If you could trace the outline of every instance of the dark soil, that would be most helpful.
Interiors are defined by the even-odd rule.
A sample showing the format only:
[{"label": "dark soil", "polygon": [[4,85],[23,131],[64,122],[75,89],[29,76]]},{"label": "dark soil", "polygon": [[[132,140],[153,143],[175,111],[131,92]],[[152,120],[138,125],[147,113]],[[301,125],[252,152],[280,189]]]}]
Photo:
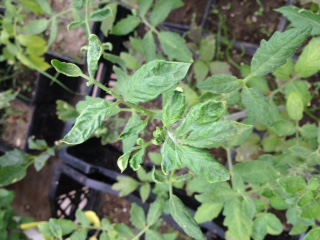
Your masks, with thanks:
[{"label": "dark soil", "polygon": [[222,1],[220,0],[213,7],[214,13],[210,14],[207,23],[207,29],[214,32],[216,34],[218,33],[219,25],[222,30],[221,35],[226,37],[223,28],[228,32],[228,39],[235,39],[238,41],[243,41],[251,43],[259,44],[262,39],[268,39],[277,29],[282,15],[273,10],[285,6],[286,0],[277,0],[261,1],[263,7],[263,11],[259,11],[260,7],[258,1],[250,0],[226,0]]},{"label": "dark soil", "polygon": [[190,26],[194,23],[196,26],[200,26],[206,21],[205,17],[205,13],[207,9],[209,10],[211,1],[207,0],[198,0],[196,1],[184,0],[184,4],[186,4],[181,8],[177,9],[172,12],[171,13],[166,21],[168,23],[173,23],[187,26],[192,27]]}]

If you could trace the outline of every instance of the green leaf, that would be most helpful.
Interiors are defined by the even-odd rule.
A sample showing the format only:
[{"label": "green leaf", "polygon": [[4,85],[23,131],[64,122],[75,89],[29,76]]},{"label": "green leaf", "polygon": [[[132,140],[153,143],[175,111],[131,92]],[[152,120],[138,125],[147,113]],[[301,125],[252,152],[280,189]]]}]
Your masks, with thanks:
[{"label": "green leaf", "polygon": [[176,1],[168,0],[160,0],[162,1],[158,2],[151,13],[150,19],[152,26],[156,26],[163,22],[169,15],[171,11],[182,6],[183,6],[183,2],[180,0],[174,0]]},{"label": "green leaf", "polygon": [[121,20],[114,26],[112,30],[112,34],[117,35],[126,35],[133,31],[140,23],[140,18],[135,16],[129,15],[129,16]]},{"label": "green leaf", "polygon": [[219,121],[205,126],[195,127],[188,136],[185,140],[180,140],[184,143],[194,147],[201,148],[211,148],[223,146],[228,145],[234,141],[240,138],[242,134],[246,134],[247,132],[252,131],[252,126],[240,123],[233,121]]},{"label": "green leaf", "polygon": [[277,179],[277,181],[278,183],[285,192],[293,196],[296,196],[306,191],[306,185],[307,187],[305,180],[301,177],[288,176],[286,177],[282,177]]},{"label": "green leaf", "polygon": [[200,228],[192,216],[192,215],[189,210],[185,207],[181,200],[176,196],[174,195],[173,194],[169,201],[169,209],[170,213],[175,221],[179,224],[180,227],[182,227],[186,234],[190,236],[195,239],[205,239]]},{"label": "green leaf", "polygon": [[117,161],[117,164],[119,168],[121,171],[122,172],[126,169],[129,161],[129,159],[131,155],[132,151],[127,151],[129,152],[125,152],[122,156],[121,155]]},{"label": "green leaf", "polygon": [[161,165],[163,173],[166,174],[166,175],[175,170],[181,165],[181,161],[176,151],[176,147],[172,140],[171,139],[167,139],[163,144],[161,149],[162,159]]},{"label": "green leaf", "polygon": [[277,69],[273,74],[277,79],[284,81],[289,81],[291,77],[291,75],[294,71],[294,68],[295,66],[293,62],[292,58],[289,58],[286,63]]},{"label": "green leaf", "polygon": [[167,56],[169,60],[175,60],[183,62],[191,62],[193,61],[193,57],[191,52],[187,46],[184,39],[178,34],[177,33],[169,32],[160,32],[158,35],[162,49]]},{"label": "green leaf", "polygon": [[61,232],[63,236],[71,233],[76,229],[78,228],[78,225],[71,220],[63,219],[50,219],[50,221],[54,223],[59,226],[60,226]]},{"label": "green leaf", "polygon": [[121,52],[120,57],[124,62],[126,67],[131,70],[136,70],[140,68],[141,66],[140,62],[133,56],[130,54],[125,52]]},{"label": "green leaf", "polygon": [[0,187],[2,187],[7,186],[19,181],[25,177],[26,175],[26,167],[21,166],[17,166],[13,165],[14,166],[7,166],[0,168]]},{"label": "green leaf", "polygon": [[141,207],[135,203],[133,203],[130,212],[130,220],[132,224],[133,224],[135,228],[139,229],[143,229],[146,225],[146,219],[144,210]]},{"label": "green leaf", "polygon": [[216,42],[214,38],[210,36],[210,37],[205,38],[201,40],[200,45],[199,54],[202,60],[206,61],[204,62],[209,62],[213,60],[215,52]]},{"label": "green leaf", "polygon": [[303,101],[298,93],[294,92],[292,92],[288,97],[287,101],[286,102],[286,108],[289,115],[292,120],[298,121],[302,119],[303,115],[304,105]]},{"label": "green leaf", "polygon": [[219,203],[202,203],[199,208],[198,206],[195,216],[195,219],[198,224],[199,224],[211,221],[217,217],[220,213],[223,208],[223,204]]},{"label": "green leaf", "polygon": [[184,93],[178,90],[175,90],[166,105],[163,112],[162,119],[164,126],[164,127],[168,128],[169,127],[175,123],[180,120],[184,113],[186,108],[186,103]]},{"label": "green leaf", "polygon": [[88,219],[84,213],[81,209],[77,209],[76,212],[76,220],[80,222],[80,224],[84,227],[89,227],[90,225],[90,223]]},{"label": "green leaf", "polygon": [[210,71],[212,75],[216,75],[223,74],[231,75],[230,64],[226,62],[220,61],[212,61],[214,62],[210,62],[209,65]]},{"label": "green leaf", "polygon": [[225,217],[223,224],[228,227],[228,231],[226,233],[226,238],[229,239],[234,239],[249,240],[252,232],[252,228],[253,224],[252,220],[246,216],[244,212],[242,210],[241,200],[238,198],[233,198],[225,203],[224,208],[223,214]]},{"label": "green leaf", "polygon": [[182,164],[187,167],[192,171],[198,176],[204,177],[207,181],[211,183],[215,182],[226,181],[230,178],[229,172],[227,171],[225,167],[215,160],[209,152],[203,150],[188,146],[183,145],[181,146],[176,146],[178,155],[181,160]]},{"label": "green leaf", "polygon": [[310,230],[305,237],[304,240],[313,240],[320,239],[320,228],[316,228],[311,230]]},{"label": "green leaf", "polygon": [[83,76],[83,74],[80,68],[76,65],[72,63],[61,62],[61,61],[55,59],[51,61],[52,66],[56,69],[56,71],[70,77],[76,77]]},{"label": "green leaf", "polygon": [[175,133],[176,136],[184,136],[191,132],[193,129],[197,129],[202,128],[202,127],[215,122],[219,120],[224,112],[225,112],[226,107],[226,103],[221,101],[209,100],[205,102],[197,105],[192,108],[188,113],[186,117],[183,121],[178,128]]},{"label": "green leaf", "polygon": [[273,110],[271,105],[268,101],[260,92],[253,88],[250,88],[244,87],[241,94],[241,98],[242,102],[248,111],[249,112],[249,116],[253,117],[255,120],[269,127],[271,127],[274,123],[275,122]]},{"label": "green leaf", "polygon": [[70,240],[86,240],[87,238],[87,230],[85,229],[81,229],[76,231],[70,236]]},{"label": "green leaf", "polygon": [[89,20],[91,21],[95,21],[97,22],[102,21],[111,14],[112,14],[110,9],[107,5],[106,7],[96,10],[90,15]]},{"label": "green leaf", "polygon": [[300,9],[296,7],[292,6],[286,6],[276,9],[275,11],[279,12],[287,18],[288,18],[294,27],[299,27],[297,28],[304,27],[309,25],[313,26],[312,27],[311,35],[319,35],[320,33],[320,15],[309,10],[305,9]]},{"label": "green leaf", "polygon": [[116,191],[120,191],[119,196],[121,197],[129,195],[131,193],[137,189],[139,185],[139,182],[138,182],[134,179],[130,177],[120,176],[116,178],[118,182],[112,185],[112,189]]},{"label": "green leaf", "polygon": [[10,106],[10,102],[14,100],[17,97],[18,93],[19,92],[13,92],[13,90],[8,90],[6,91],[0,92],[0,110],[3,109],[4,109]]},{"label": "green leaf", "polygon": [[308,206],[312,201],[313,199],[313,193],[310,191],[307,192],[300,197],[297,203],[297,206],[301,208]]},{"label": "green leaf", "polygon": [[147,216],[147,222],[150,226],[156,223],[157,220],[161,217],[163,210],[165,206],[165,200],[163,198],[159,197],[150,205],[150,207]]},{"label": "green leaf", "polygon": [[285,91],[286,98],[293,92],[295,92],[299,94],[301,99],[302,99],[305,107],[307,107],[309,104],[312,98],[311,94],[310,93],[308,85],[306,81],[295,81],[287,84],[284,91]]},{"label": "green leaf", "polygon": [[126,92],[124,96],[127,101],[134,103],[140,103],[155,99],[161,94],[166,91],[170,89],[174,86],[185,77],[191,64],[185,63],[168,62],[161,60],[155,60],[148,63],[141,67],[132,77],[127,84]]},{"label": "green leaf", "polygon": [[295,128],[294,124],[290,121],[286,120],[282,120],[278,121],[274,124],[274,128],[277,134],[277,135],[282,136],[290,136],[294,134],[295,132]]},{"label": "green leaf", "polygon": [[136,121],[136,122],[129,125],[126,125],[126,127],[122,133],[120,134],[119,138],[122,139],[130,137],[135,135],[137,136],[147,127],[148,121]]},{"label": "green leaf", "polygon": [[37,0],[38,5],[43,9],[45,13],[50,14],[52,14],[52,9],[48,1],[46,0]]},{"label": "green leaf", "polygon": [[139,15],[141,16],[145,16],[151,7],[153,3],[153,0],[140,0],[139,7]]},{"label": "green leaf", "polygon": [[49,227],[54,237],[57,238],[61,239],[62,237],[62,231],[60,225],[56,224],[56,222],[52,219],[50,219],[49,222]]},{"label": "green leaf", "polygon": [[101,56],[104,50],[103,51],[104,48],[100,40],[96,35],[92,34],[89,37],[89,42],[87,56],[87,60],[88,70],[90,77],[94,78],[94,76],[96,72],[98,69],[98,63]]},{"label": "green leaf", "polygon": [[34,136],[28,138],[28,145],[29,149],[36,150],[45,150],[49,147],[48,146],[45,140],[39,139],[35,139]]},{"label": "green leaf", "polygon": [[103,53],[103,58],[106,59],[106,60],[111,62],[111,63],[119,65],[122,69],[126,70],[125,62],[119,57],[119,56],[107,53]]},{"label": "green leaf", "polygon": [[241,163],[236,164],[234,167],[234,171],[240,175],[243,180],[244,181],[249,183],[258,184],[264,184],[270,182],[272,182],[277,176],[277,174],[270,164],[268,162],[260,160],[259,160],[254,161]]},{"label": "green leaf", "polygon": [[[129,137],[123,138],[122,140],[123,152],[126,153],[130,151],[134,146],[135,145],[138,138],[139,133],[145,129],[141,124],[142,121],[139,115],[135,113],[133,113],[133,114],[128,121],[123,131],[123,133],[133,134]],[[140,132],[139,127],[142,127],[141,130]]]},{"label": "green leaf", "polygon": [[273,208],[277,210],[285,210],[289,208],[289,206],[285,201],[285,200],[279,197],[274,196],[270,198],[270,203],[272,207]]},{"label": "green leaf", "polygon": [[281,33],[279,32],[275,32],[268,42],[262,39],[260,47],[256,52],[252,59],[251,64],[251,69],[252,75],[257,76],[263,76],[274,71],[281,66],[286,63],[288,58],[291,58],[294,54],[297,48],[299,48],[304,41],[308,38],[310,33],[312,29],[309,25],[307,27],[291,29]]},{"label": "green leaf", "polygon": [[303,138],[308,139],[310,139],[317,138],[317,134],[318,130],[317,126],[310,124],[304,124],[299,130]]},{"label": "green leaf", "polygon": [[83,21],[74,21],[70,23],[67,27],[68,31],[70,31],[74,29],[79,28],[84,25],[85,25],[85,22]]},{"label": "green leaf", "polygon": [[320,71],[320,55],[319,51],[316,50],[320,48],[320,38],[313,38],[303,50],[303,51],[299,57],[297,62],[295,66],[295,71],[297,75],[298,76],[302,78],[306,78],[310,77]]},{"label": "green leaf", "polygon": [[57,108],[57,115],[59,119],[63,121],[67,121],[74,122],[79,115],[79,114],[75,107],[66,102],[61,100],[57,100],[56,102]]},{"label": "green leaf", "polygon": [[204,90],[219,94],[224,93],[230,93],[235,90],[239,88],[240,88],[241,84],[239,80],[235,77],[230,75],[222,74],[218,75],[216,75],[211,77],[207,79],[203,82],[198,84],[197,86],[200,90]]},{"label": "green leaf", "polygon": [[145,234],[145,240],[164,240],[163,235],[161,234],[157,231],[150,229],[148,229]]},{"label": "green leaf", "polygon": [[283,227],[281,222],[274,214],[270,213],[259,213],[258,217],[255,219],[253,229],[252,237],[256,240],[263,240],[267,234],[274,235],[278,235],[283,231]]},{"label": "green leaf", "polygon": [[50,34],[48,41],[48,46],[51,46],[55,41],[57,37],[58,33],[58,23],[57,18],[53,18],[51,23]]},{"label": "green leaf", "polygon": [[145,154],[147,149],[143,148],[133,155],[130,161],[130,165],[132,169],[136,171],[137,170],[141,167],[141,165],[144,161]]},{"label": "green leaf", "polygon": [[7,151],[4,155],[0,157],[0,167],[13,166],[23,165],[23,164],[27,163],[32,160],[32,156],[29,155],[17,149],[13,149],[15,150]]},{"label": "green leaf", "polygon": [[301,218],[314,219],[316,219],[320,217],[320,207],[318,203],[314,203],[307,206],[308,207],[303,208],[302,213],[300,215]]},{"label": "green leaf", "polygon": [[209,72],[209,68],[207,64],[207,63],[203,62],[205,61],[198,60],[194,62],[194,72],[197,83],[199,83],[203,82],[206,78]]},{"label": "green leaf", "polygon": [[101,101],[95,104],[90,105],[86,109],[82,111],[80,115],[77,119],[75,124],[68,134],[64,137],[63,141],[68,144],[78,144],[82,143],[91,137],[93,133],[97,130],[106,119],[107,118],[116,114],[120,111],[118,105],[109,103],[105,99],[100,99]]},{"label": "green leaf", "polygon": [[41,19],[37,20],[31,20],[28,24],[23,27],[23,32],[29,35],[37,35],[43,32],[48,29],[50,22],[49,20],[45,19]]},{"label": "green leaf", "polygon": [[[144,54],[146,58],[146,62],[149,62],[154,60],[157,58],[156,53],[157,48],[153,35],[152,31],[148,31],[150,32],[146,33],[142,41],[144,48],[143,47]],[[147,1],[149,0],[145,0]]]},{"label": "green leaf", "polygon": [[40,155],[35,157],[34,168],[35,166],[36,171],[39,171],[43,169],[43,168],[46,164],[50,157],[54,156],[55,152],[53,149],[49,149],[48,151],[44,152]]},{"label": "green leaf", "polygon": [[85,0],[72,0],[72,5],[75,9],[80,10],[84,8],[85,4]]},{"label": "green leaf", "polygon": [[[255,215],[256,211],[256,208],[255,203],[252,197],[248,196],[243,196],[242,205],[242,210],[246,215],[249,219],[253,219]],[[245,190],[245,187],[244,188]]]},{"label": "green leaf", "polygon": [[145,203],[149,197],[151,189],[151,187],[149,183],[145,183],[141,185],[139,190],[140,196],[141,199],[143,203]]}]

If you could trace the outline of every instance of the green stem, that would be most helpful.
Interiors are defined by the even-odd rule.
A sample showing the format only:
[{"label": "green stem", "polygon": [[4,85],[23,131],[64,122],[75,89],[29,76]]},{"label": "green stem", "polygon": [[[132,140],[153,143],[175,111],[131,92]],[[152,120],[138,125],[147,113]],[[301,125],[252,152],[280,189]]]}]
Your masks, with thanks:
[{"label": "green stem", "polygon": [[131,239],[134,240],[139,240],[142,235],[148,230],[150,226],[149,225],[145,226],[134,238]]},{"label": "green stem", "polygon": [[67,13],[72,11],[74,9],[67,9],[67,10],[60,12],[52,16],[52,17],[48,20],[51,21],[55,18],[57,18]]},{"label": "green stem", "polygon": [[304,112],[311,118],[317,122],[320,122],[320,119],[313,114],[307,109],[305,109]]},{"label": "green stem", "polygon": [[296,145],[299,146],[299,141],[300,143],[299,138],[299,122],[297,121],[295,121],[295,127],[296,131],[295,135],[296,139]]},{"label": "green stem", "polygon": [[150,30],[158,35],[159,33],[159,31],[148,22],[145,18],[146,17],[141,16],[141,19],[143,22]]},{"label": "green stem", "polygon": [[88,37],[91,33],[89,22],[89,1],[91,0],[86,0],[86,4],[85,7],[86,5],[85,12],[85,22],[86,28],[88,35]]},{"label": "green stem", "polygon": [[225,148],[225,149],[227,153],[227,160],[230,174],[231,182],[232,186],[234,186],[234,175],[233,166],[231,154],[231,149],[232,148],[229,147]]},{"label": "green stem", "polygon": [[174,176],[174,172],[173,170],[170,174],[169,183],[169,196],[171,200],[173,196],[173,189],[172,180]]},{"label": "green stem", "polygon": [[243,82],[246,84],[253,76],[254,78],[254,76],[251,72],[248,76],[243,79]]}]

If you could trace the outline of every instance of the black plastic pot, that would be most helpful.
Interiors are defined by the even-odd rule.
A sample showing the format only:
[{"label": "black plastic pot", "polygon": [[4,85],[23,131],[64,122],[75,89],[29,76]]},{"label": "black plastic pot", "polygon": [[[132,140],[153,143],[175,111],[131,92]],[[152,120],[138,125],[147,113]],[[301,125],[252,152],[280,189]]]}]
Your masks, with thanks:
[{"label": "black plastic pot", "polygon": [[[75,219],[75,213],[78,208],[85,210],[93,210],[99,215],[101,196],[104,194],[116,196],[120,194],[112,189],[112,184],[115,184],[117,176],[125,176],[125,175],[111,171],[104,172],[104,178],[100,178],[99,180],[92,176],[90,177],[65,164],[62,164],[56,169],[49,194],[50,201],[53,217],[60,218]],[[207,223],[200,225],[203,231],[208,237],[213,235],[218,236],[214,239],[224,239],[224,230],[214,223]],[[152,194],[146,203],[142,202],[139,196],[139,192],[136,191],[125,197],[129,202],[138,204],[146,210],[149,208],[149,204],[154,200],[155,196]],[[164,214],[163,218],[166,222],[177,229],[182,230],[170,216]],[[190,201],[187,200],[185,194],[184,196],[176,190],[174,194],[178,196],[183,200],[190,211],[194,213],[194,209],[189,207]]]}]

